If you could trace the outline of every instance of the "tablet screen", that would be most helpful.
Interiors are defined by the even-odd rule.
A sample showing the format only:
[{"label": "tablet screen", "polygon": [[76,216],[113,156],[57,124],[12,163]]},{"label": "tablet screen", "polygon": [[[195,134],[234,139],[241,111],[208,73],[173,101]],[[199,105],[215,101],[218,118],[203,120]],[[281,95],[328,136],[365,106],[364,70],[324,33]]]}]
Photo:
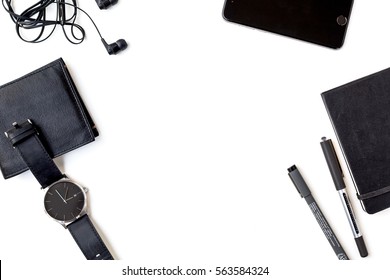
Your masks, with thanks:
[{"label": "tablet screen", "polygon": [[303,40],[333,48],[340,48],[343,44],[346,31],[352,7],[353,0],[226,0],[223,15],[226,20],[242,24],[256,28]]}]

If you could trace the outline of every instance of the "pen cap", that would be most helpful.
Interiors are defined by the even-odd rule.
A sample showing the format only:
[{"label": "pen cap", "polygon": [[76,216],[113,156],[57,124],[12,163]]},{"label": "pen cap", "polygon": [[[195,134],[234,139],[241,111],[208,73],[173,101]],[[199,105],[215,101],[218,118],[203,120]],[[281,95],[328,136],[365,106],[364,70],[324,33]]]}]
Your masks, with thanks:
[{"label": "pen cap", "polygon": [[344,182],[342,170],[333,145],[331,139],[327,139],[324,137],[321,139],[324,140],[320,143],[330,172],[336,188],[336,190],[341,190],[345,188],[345,182]]},{"label": "pen cap", "polygon": [[296,166],[294,165],[289,168],[288,169],[288,174],[293,183],[300,194],[302,198],[309,196],[311,193],[307,185]]}]

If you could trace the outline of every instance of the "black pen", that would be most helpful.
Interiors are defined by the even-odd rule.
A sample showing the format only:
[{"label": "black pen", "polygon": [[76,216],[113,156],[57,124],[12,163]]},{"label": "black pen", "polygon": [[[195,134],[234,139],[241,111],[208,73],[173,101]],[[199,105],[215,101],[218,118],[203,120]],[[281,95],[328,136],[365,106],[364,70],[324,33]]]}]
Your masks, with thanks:
[{"label": "black pen", "polygon": [[339,161],[335,152],[334,147],[331,140],[324,137],[322,139],[321,146],[327,163],[332,177],[337,191],[338,191],[341,201],[349,222],[351,228],[361,257],[366,257],[368,254],[366,246],[361,232],[358,227],[355,215],[352,208],[348,195],[346,191],[346,187],[345,183],[343,179],[343,175]]},{"label": "black pen", "polygon": [[299,171],[295,165],[292,165],[288,170],[288,174],[301,196],[301,197],[305,199],[322,230],[339,260],[349,260],[349,259],[337,238],[326,219],[320,209],[314,198],[311,194],[310,190],[304,180]]}]

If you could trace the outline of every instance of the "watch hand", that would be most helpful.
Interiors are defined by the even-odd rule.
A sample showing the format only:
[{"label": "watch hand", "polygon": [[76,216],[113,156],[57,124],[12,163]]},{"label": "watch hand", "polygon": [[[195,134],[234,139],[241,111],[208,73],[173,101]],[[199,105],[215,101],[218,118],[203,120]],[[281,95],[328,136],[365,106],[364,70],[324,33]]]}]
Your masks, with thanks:
[{"label": "watch hand", "polygon": [[68,201],[69,201],[69,200],[74,198],[75,197],[82,192],[79,192],[75,194],[71,197],[65,200]]},{"label": "watch hand", "polygon": [[67,199],[67,195],[69,188],[69,186],[67,186],[64,199],[66,200]]},{"label": "watch hand", "polygon": [[60,197],[63,201],[65,203],[67,203],[65,200],[58,191],[59,190],[55,190]]}]

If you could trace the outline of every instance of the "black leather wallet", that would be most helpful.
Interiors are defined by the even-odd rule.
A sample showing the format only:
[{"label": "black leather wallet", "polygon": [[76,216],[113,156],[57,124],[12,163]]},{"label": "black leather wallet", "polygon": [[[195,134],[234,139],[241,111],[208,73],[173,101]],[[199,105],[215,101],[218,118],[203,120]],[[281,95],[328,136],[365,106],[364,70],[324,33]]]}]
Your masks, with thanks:
[{"label": "black leather wallet", "polygon": [[94,141],[98,134],[96,127],[81,98],[62,57],[22,77],[0,87],[0,168],[4,178],[7,179],[17,175],[29,169],[24,162],[13,148],[10,142],[4,134],[14,122],[21,122],[27,119],[32,120],[37,127],[40,137],[44,143],[45,147],[52,158],[57,157],[77,148]]},{"label": "black leather wallet", "polygon": [[366,212],[372,214],[390,207],[390,172],[389,172],[390,160],[390,68],[389,68],[328,91],[323,93],[322,97],[345,158],[357,192],[357,196]]}]

